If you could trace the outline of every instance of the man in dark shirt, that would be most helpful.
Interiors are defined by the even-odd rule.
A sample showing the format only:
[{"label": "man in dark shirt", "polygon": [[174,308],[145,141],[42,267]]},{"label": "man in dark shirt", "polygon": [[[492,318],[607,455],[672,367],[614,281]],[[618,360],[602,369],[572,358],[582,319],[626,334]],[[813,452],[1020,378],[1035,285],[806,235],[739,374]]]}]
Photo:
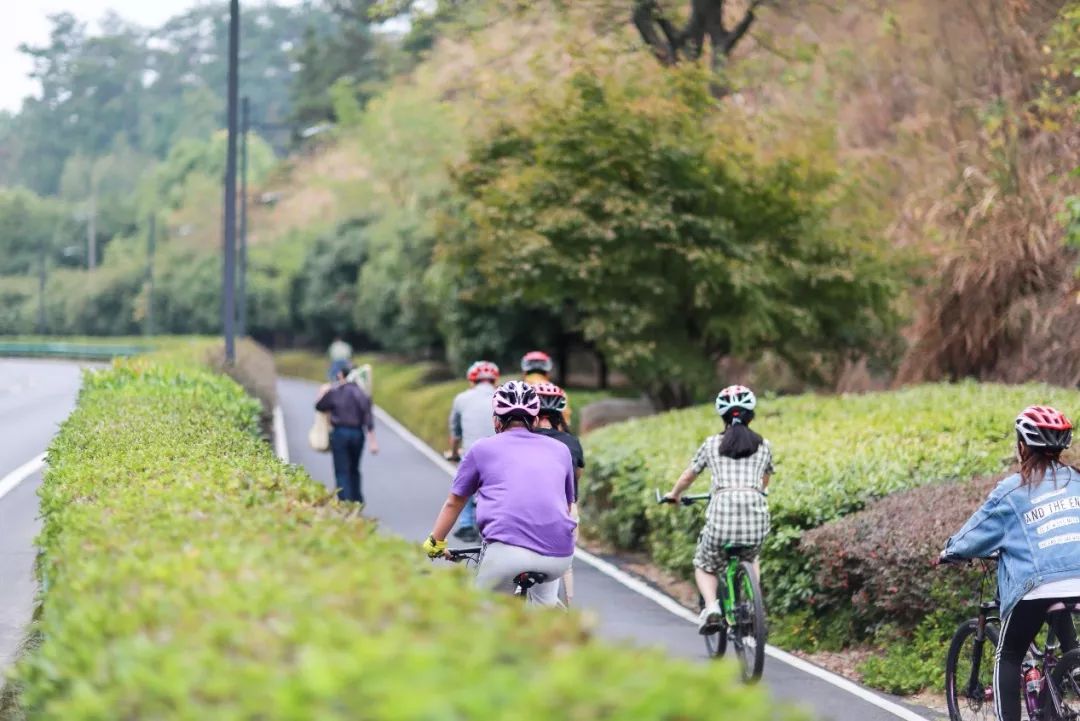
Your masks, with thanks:
[{"label": "man in dark shirt", "polygon": [[371,398],[356,384],[345,380],[352,368],[347,364],[336,364],[337,375],[334,383],[323,387],[315,407],[317,411],[329,413],[331,427],[330,440],[336,483],[339,499],[364,503],[361,487],[360,462],[366,437],[371,454],[378,454],[378,445],[374,432],[374,421]]}]

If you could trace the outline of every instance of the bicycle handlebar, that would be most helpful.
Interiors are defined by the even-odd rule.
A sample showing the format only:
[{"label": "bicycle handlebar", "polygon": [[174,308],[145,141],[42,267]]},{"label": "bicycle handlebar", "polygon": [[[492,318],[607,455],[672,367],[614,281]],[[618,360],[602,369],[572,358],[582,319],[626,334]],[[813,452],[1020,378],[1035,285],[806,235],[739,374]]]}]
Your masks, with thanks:
[{"label": "bicycle handlebar", "polygon": [[481,554],[482,546],[476,546],[474,547],[468,547],[448,549],[446,552],[448,560],[456,562],[472,558],[477,558]]},{"label": "bicycle handlebar", "polygon": [[986,562],[998,560],[1000,554],[996,552],[987,557],[969,558],[947,555],[943,551],[938,557],[938,565],[970,565],[977,561]]},{"label": "bicycle handlebar", "polygon": [[[711,498],[711,494],[698,494],[694,495],[688,495],[680,497],[679,503],[684,506],[689,506],[700,501],[707,501]],[[654,489],[657,504],[675,503],[675,501],[662,495],[658,489]]]}]

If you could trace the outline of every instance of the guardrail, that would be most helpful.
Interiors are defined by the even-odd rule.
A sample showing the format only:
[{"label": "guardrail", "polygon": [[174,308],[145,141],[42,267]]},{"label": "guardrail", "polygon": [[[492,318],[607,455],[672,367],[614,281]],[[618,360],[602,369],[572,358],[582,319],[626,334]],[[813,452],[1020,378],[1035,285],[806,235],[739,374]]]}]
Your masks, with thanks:
[{"label": "guardrail", "polygon": [[14,357],[57,358],[66,358],[90,360],[108,360],[115,357],[137,355],[153,350],[150,346],[123,345],[117,344],[98,344],[59,342],[40,343],[20,342],[0,342],[0,356]]}]

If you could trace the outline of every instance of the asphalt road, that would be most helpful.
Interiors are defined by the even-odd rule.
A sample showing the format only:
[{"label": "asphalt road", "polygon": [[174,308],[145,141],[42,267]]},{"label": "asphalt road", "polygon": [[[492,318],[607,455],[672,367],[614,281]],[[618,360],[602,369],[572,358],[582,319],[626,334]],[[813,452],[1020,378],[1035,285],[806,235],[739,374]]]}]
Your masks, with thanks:
[{"label": "asphalt road", "polygon": [[[4,478],[45,450],[59,425],[73,409],[81,378],[79,365],[72,363],[0,359],[0,480]],[[31,616],[36,584],[33,576],[34,538],[39,530],[37,489],[40,483],[40,473],[33,473],[0,498],[0,672],[12,661],[22,640],[25,626]]]},{"label": "asphalt road", "polygon": [[[384,530],[418,543],[429,533],[431,525],[449,490],[447,473],[386,424],[376,425],[382,453],[375,457],[365,452],[362,468],[364,493],[367,503],[365,513],[378,520]],[[578,560],[575,564],[575,606],[593,612],[599,619],[598,633],[610,639],[661,648],[674,656],[708,662],[701,639],[693,626],[650,600]],[[774,698],[804,706],[818,719],[833,721],[895,721],[900,717],[851,692],[773,658],[767,657],[763,680]],[[329,454],[312,452],[305,441],[312,417],[316,383],[284,379],[279,382],[279,397],[284,413],[290,460],[304,466],[314,478],[332,488],[332,464]],[[906,705],[906,709],[928,719],[941,718],[931,711]],[[862,688],[862,694],[872,693]]]}]

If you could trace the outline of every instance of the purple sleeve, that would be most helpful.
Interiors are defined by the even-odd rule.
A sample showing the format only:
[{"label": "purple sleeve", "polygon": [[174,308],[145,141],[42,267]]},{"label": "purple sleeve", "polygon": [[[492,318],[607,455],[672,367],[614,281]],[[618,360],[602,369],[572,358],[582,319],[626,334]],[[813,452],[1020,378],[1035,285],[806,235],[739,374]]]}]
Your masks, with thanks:
[{"label": "purple sleeve", "polygon": [[480,476],[476,458],[476,447],[468,451],[460,463],[451,487],[451,492],[460,497],[468,497],[474,494],[478,489]]},{"label": "purple sleeve", "polygon": [[317,400],[315,407],[316,410],[320,412],[326,412],[331,410],[333,405],[331,399],[333,393],[333,389],[330,389]]}]

